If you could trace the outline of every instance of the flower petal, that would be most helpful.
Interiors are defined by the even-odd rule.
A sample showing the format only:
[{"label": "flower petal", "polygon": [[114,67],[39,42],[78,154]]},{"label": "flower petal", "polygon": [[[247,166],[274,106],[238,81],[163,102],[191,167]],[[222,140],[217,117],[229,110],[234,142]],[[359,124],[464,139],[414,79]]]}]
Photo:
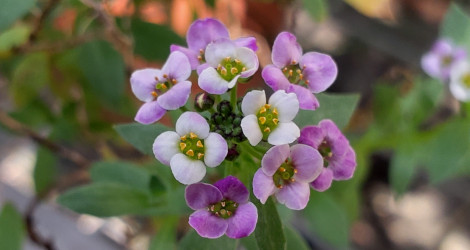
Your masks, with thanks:
[{"label": "flower petal", "polygon": [[188,79],[191,73],[191,66],[189,62],[188,57],[180,51],[176,51],[171,53],[162,68],[162,73],[168,75],[168,79],[172,80],[173,79],[174,79],[178,82],[184,81]]},{"label": "flower petal", "polygon": [[241,181],[235,177],[231,176],[228,176],[218,181],[213,185],[218,188],[222,194],[223,198],[242,204],[248,202],[249,195],[249,191]]},{"label": "flower petal", "polygon": [[288,144],[284,144],[284,145],[275,146],[269,149],[265,154],[262,159],[261,164],[261,168],[266,175],[269,176],[273,176],[274,174],[290,155],[290,149]]},{"label": "flower petal", "polygon": [[342,155],[346,154],[347,151],[350,146],[349,147],[349,142],[345,136],[343,135],[341,131],[332,120],[326,119],[321,121],[320,120],[319,127],[324,131],[325,137],[325,139],[328,143],[331,148],[332,153],[335,155]]},{"label": "flower petal", "polygon": [[263,69],[262,73],[262,77],[268,86],[272,88],[274,91],[281,90],[287,90],[288,88],[291,84],[284,74],[283,75],[282,70],[271,64],[272,65],[268,65]]},{"label": "flower petal", "polygon": [[308,110],[315,110],[319,107],[319,103],[317,99],[310,90],[304,87],[297,85],[291,84],[286,91],[288,92],[286,93],[295,93],[299,102],[299,106],[301,109]]},{"label": "flower petal", "polygon": [[151,69],[147,68],[147,69],[138,70],[134,72],[131,76],[130,83],[131,81],[131,87],[134,94],[138,99],[145,102],[151,102],[154,98],[151,92],[155,91],[155,87],[157,83],[154,77],[163,77],[161,71],[157,69]]},{"label": "flower petal", "polygon": [[256,206],[253,203],[249,202],[245,204],[241,204],[236,210],[233,216],[228,219],[228,227],[226,233],[228,237],[236,239],[249,236],[255,230],[257,221],[258,219],[258,215]]},{"label": "flower petal", "polygon": [[196,183],[190,185],[186,187],[185,192],[185,199],[187,204],[191,209],[195,210],[207,208],[210,205],[218,202],[223,199],[222,193],[214,186],[209,184],[203,183]]},{"label": "flower petal", "polygon": [[199,53],[196,51],[191,50],[187,48],[177,45],[172,44],[170,47],[170,51],[172,52],[177,51],[184,53],[188,59],[191,66],[191,70],[195,70],[199,65],[200,63],[197,57],[199,56]]},{"label": "flower petal", "polygon": [[291,64],[295,61],[297,64],[300,60],[302,55],[302,50],[301,46],[297,42],[296,37],[292,34],[288,32],[281,32],[276,38],[273,45],[272,54],[272,61],[278,68],[282,68]]},{"label": "flower petal", "polygon": [[229,81],[227,87],[231,89],[232,88],[235,86],[238,81],[238,80],[241,76],[241,74],[238,75],[236,75],[230,82]]},{"label": "flower petal", "polygon": [[268,143],[272,144],[273,145],[277,145],[288,144],[294,142],[300,135],[300,131],[297,125],[293,122],[280,122],[277,128],[272,131],[268,137]]},{"label": "flower petal", "polygon": [[268,176],[263,172],[261,168],[259,169],[258,169],[253,178],[253,193],[257,199],[259,199],[262,204],[265,204],[270,195],[274,194],[277,189],[274,184],[272,176]]},{"label": "flower petal", "polygon": [[166,165],[170,165],[171,158],[180,152],[178,145],[180,141],[180,136],[176,132],[172,131],[167,131],[160,134],[155,140],[153,144],[153,151],[156,158],[161,162]]},{"label": "flower petal", "polygon": [[209,134],[209,129],[210,131],[209,125],[205,118],[203,117],[199,114],[195,112],[184,112],[178,119],[175,126],[176,132],[181,136],[187,135],[191,132],[195,133],[199,138],[205,139]]},{"label": "flower petal", "polygon": [[253,90],[249,92],[248,92],[243,99],[241,107],[244,115],[247,116],[251,114],[257,114],[259,110],[262,106],[266,104],[266,98],[265,91],[263,90]]},{"label": "flower petal", "polygon": [[296,210],[300,210],[305,208],[309,200],[310,192],[309,184],[302,182],[291,182],[285,186],[276,193],[276,197],[279,203],[284,204],[290,209]]},{"label": "flower petal", "polygon": [[199,160],[193,160],[181,153],[178,153],[171,158],[170,164],[172,172],[176,180],[177,180],[181,183],[186,185],[191,184],[198,182],[202,180],[206,173],[206,168],[203,162]]},{"label": "flower petal", "polygon": [[262,140],[263,136],[260,128],[259,127],[257,117],[254,115],[248,115],[243,118],[241,122],[242,131],[249,141],[252,146],[256,145]]},{"label": "flower petal", "polygon": [[211,94],[224,94],[228,89],[229,82],[228,82],[220,76],[218,72],[214,68],[210,67],[209,67],[204,70],[203,70],[199,76],[198,80],[198,84],[200,88]]},{"label": "flower petal", "polygon": [[251,76],[258,70],[259,64],[258,58],[256,54],[251,49],[244,47],[240,47],[235,49],[236,54],[235,57],[236,58],[241,61],[246,68],[247,70],[242,72],[241,75],[242,78],[246,78]]},{"label": "flower petal", "polygon": [[134,119],[138,122],[142,124],[150,124],[155,122],[165,115],[166,111],[166,110],[161,107],[158,103],[157,101],[153,101],[145,103],[139,108],[139,109]]},{"label": "flower petal", "polygon": [[297,114],[299,109],[299,102],[295,93],[287,93],[283,90],[277,90],[269,99],[269,104],[276,108],[279,114],[278,117],[280,122],[288,122],[293,120]]},{"label": "flower petal", "polygon": [[338,70],[335,62],[329,55],[315,52],[309,52],[304,55],[301,60],[300,66],[303,70],[304,78],[310,82],[308,84],[311,91],[315,93],[323,92],[324,91],[333,84],[337,76]]},{"label": "flower petal", "polygon": [[452,94],[455,98],[461,101],[468,101],[470,98],[470,88],[466,87],[466,85],[463,81],[463,78],[470,74],[470,65],[469,63],[464,61],[457,64],[452,68],[450,78],[450,83],[449,87]]},{"label": "flower petal", "polygon": [[183,81],[178,83],[169,89],[168,91],[157,98],[157,102],[158,102],[160,106],[167,110],[174,110],[179,108],[185,105],[189,97],[191,91],[191,87],[192,83],[189,81]]},{"label": "flower petal", "polygon": [[301,182],[306,182],[308,183],[313,181],[319,176],[323,169],[323,158],[317,150],[310,146],[301,144],[298,144],[291,147],[291,156],[292,162],[297,172],[295,175],[295,180]]},{"label": "flower petal", "polygon": [[444,80],[449,76],[446,76],[442,75],[441,68],[441,60],[440,56],[430,52],[426,54],[421,58],[421,65],[422,69],[430,76]]},{"label": "flower petal", "polygon": [[206,18],[208,19],[197,20],[191,24],[188,30],[186,37],[188,45],[190,49],[198,52],[200,49],[205,50],[207,45],[212,42],[220,38],[229,38],[229,33],[225,26],[221,22],[216,19],[210,18]]},{"label": "flower petal", "polygon": [[191,214],[189,218],[189,223],[197,232],[201,237],[209,238],[212,239],[221,237],[226,231],[228,226],[228,222],[225,219],[217,217],[206,210],[199,210]]},{"label": "flower petal", "polygon": [[332,161],[328,167],[328,168],[332,170],[333,174],[333,179],[336,180],[346,180],[352,178],[353,175],[357,164],[356,161],[356,156],[354,150],[350,146],[349,149],[346,154],[341,158],[343,159],[336,161],[338,162]]},{"label": "flower petal", "polygon": [[298,140],[299,143],[308,145],[316,149],[318,149],[320,145],[323,141],[325,137],[325,133],[324,132],[320,127],[316,126],[305,126],[301,131],[300,136]]},{"label": "flower petal", "polygon": [[322,192],[326,190],[331,186],[333,178],[333,174],[331,169],[327,168],[324,168],[322,172],[314,181],[310,183],[311,187],[317,191]]},{"label": "flower petal", "polygon": [[232,59],[236,58],[236,46],[231,40],[227,39],[220,39],[216,41],[215,41],[207,46],[205,56],[206,62],[210,65],[215,68],[220,64],[222,63],[225,58],[229,57]]},{"label": "flower petal", "polygon": [[209,167],[215,167],[220,165],[224,160],[227,155],[228,152],[228,148],[227,143],[224,138],[220,135],[216,133],[209,133],[208,137],[204,139],[204,143],[205,151],[204,160],[205,164]]},{"label": "flower petal", "polygon": [[197,66],[196,70],[198,75],[199,75],[206,69],[210,67],[212,67],[207,63],[203,63],[201,64],[198,66]]},{"label": "flower petal", "polygon": [[258,49],[258,47],[256,42],[256,38],[254,37],[241,37],[232,41],[237,45],[235,46],[242,47],[246,47],[254,51],[255,53]]}]

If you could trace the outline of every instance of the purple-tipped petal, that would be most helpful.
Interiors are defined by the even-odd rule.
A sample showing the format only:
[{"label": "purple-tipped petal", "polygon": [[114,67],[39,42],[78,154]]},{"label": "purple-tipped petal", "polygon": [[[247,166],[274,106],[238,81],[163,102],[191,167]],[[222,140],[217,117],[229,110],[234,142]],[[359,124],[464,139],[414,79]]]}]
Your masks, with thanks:
[{"label": "purple-tipped petal", "polygon": [[292,162],[297,171],[295,175],[295,180],[301,182],[306,182],[308,183],[313,181],[319,176],[323,169],[323,159],[321,155],[317,150],[310,146],[301,144],[298,144],[291,147],[291,156]]},{"label": "purple-tipped petal", "polygon": [[253,90],[249,92],[248,92],[243,99],[241,107],[242,111],[245,116],[252,114],[257,114],[257,113],[262,106],[266,104],[266,96],[264,90]]},{"label": "purple-tipped petal", "polygon": [[266,175],[269,176],[273,176],[274,174],[290,155],[290,149],[288,144],[284,144],[284,145],[275,146],[269,149],[265,154],[262,159],[261,164],[261,168]]},{"label": "purple-tipped petal", "polygon": [[347,138],[343,135],[341,131],[332,120],[326,119],[324,120],[323,120],[319,123],[319,127],[324,131],[325,135],[325,139],[328,143],[331,148],[332,153],[338,155],[344,155],[350,147]]},{"label": "purple-tipped petal", "polygon": [[236,58],[241,61],[246,68],[247,70],[241,72],[241,77],[243,78],[247,78],[251,76],[258,70],[259,64],[258,58],[256,54],[251,49],[244,47],[240,47],[235,49],[236,54],[235,57]]},{"label": "purple-tipped petal", "polygon": [[332,170],[333,174],[333,179],[336,180],[346,180],[352,178],[353,174],[354,174],[357,163],[356,162],[356,156],[354,150],[350,146],[349,149],[346,154],[342,157],[342,159],[337,161],[337,164],[335,161],[331,161],[329,166],[328,167]]},{"label": "purple-tipped petal", "polygon": [[207,67],[199,76],[198,83],[200,88],[207,92],[211,94],[223,94],[229,89],[228,84],[230,83],[223,79],[215,69],[211,67]]},{"label": "purple-tipped petal", "polygon": [[134,119],[138,122],[142,124],[150,124],[155,122],[165,115],[166,111],[165,109],[160,106],[157,102],[158,101],[153,101],[145,103],[139,108],[139,109]]},{"label": "purple-tipped petal", "polygon": [[190,95],[192,82],[188,81],[183,81],[178,83],[169,89],[168,91],[157,98],[157,101],[160,106],[167,110],[174,110],[179,108],[185,105]]},{"label": "purple-tipped petal", "polygon": [[312,182],[310,184],[314,190],[315,189],[317,191],[322,192],[326,190],[331,186],[333,178],[333,174],[330,168],[324,168],[321,174]]},{"label": "purple-tipped petal", "polygon": [[337,76],[338,70],[336,64],[332,58],[328,55],[320,53],[314,52],[309,52],[304,55],[301,60],[300,65],[301,68],[304,68],[303,73],[305,79],[309,81],[308,85],[312,92],[317,93],[325,91],[329,87],[330,87],[335,80]]},{"label": "purple-tipped petal", "polygon": [[184,53],[188,59],[191,66],[191,70],[195,70],[198,66],[200,63],[198,59],[199,53],[199,52],[191,50],[187,48],[177,45],[172,45],[170,46],[170,50],[171,52],[178,51]]},{"label": "purple-tipped petal", "polygon": [[224,138],[220,135],[216,133],[209,133],[208,137],[204,139],[204,143],[205,151],[204,160],[205,164],[209,167],[214,167],[218,166],[222,163],[226,156],[228,152],[228,148],[227,143]]},{"label": "purple-tipped petal", "polygon": [[261,168],[259,169],[258,169],[253,178],[253,193],[257,199],[259,199],[262,204],[265,204],[270,195],[274,194],[277,189],[274,184],[274,182],[272,176],[268,176],[263,172]]},{"label": "purple-tipped petal", "polygon": [[241,124],[242,130],[244,135],[245,135],[252,146],[256,146],[262,139],[263,135],[259,126],[257,116],[252,114],[247,116],[246,116],[242,119]]},{"label": "purple-tipped petal", "polygon": [[207,208],[209,205],[214,204],[221,201],[223,198],[222,194],[219,189],[212,185],[203,183],[196,183],[186,187],[185,192],[185,197],[187,205],[192,209],[195,210]]},{"label": "purple-tipped petal", "polygon": [[189,224],[196,230],[199,235],[203,237],[212,239],[221,237],[226,231],[228,226],[228,222],[224,219],[211,214],[209,211],[203,210],[199,210],[191,214],[189,218]]},{"label": "purple-tipped petal", "polygon": [[206,62],[211,66],[215,68],[220,64],[222,63],[225,58],[229,57],[232,59],[236,58],[236,51],[237,47],[236,46],[231,40],[227,39],[220,39],[216,41],[215,41],[207,46],[205,56]]},{"label": "purple-tipped petal", "polygon": [[200,49],[205,50],[207,45],[216,40],[220,38],[229,38],[229,33],[225,26],[219,21],[215,19],[211,18],[206,18],[208,19],[196,20],[189,28],[186,37],[187,42],[190,49],[195,51],[199,51]]},{"label": "purple-tipped petal", "polygon": [[209,134],[210,127],[205,118],[203,117],[199,114],[195,112],[184,112],[179,118],[176,123],[175,128],[177,133],[181,136],[187,135],[191,132],[195,133],[199,138],[205,139]]},{"label": "purple-tipped petal", "polygon": [[300,131],[297,125],[293,122],[280,122],[277,127],[277,128],[272,131],[268,137],[268,143],[272,144],[273,145],[277,145],[288,144],[294,142],[300,135]]},{"label": "purple-tipped petal", "polygon": [[240,205],[237,209],[232,217],[228,219],[228,227],[226,231],[226,235],[231,238],[235,238],[236,239],[248,236],[255,230],[258,217],[257,209],[253,203],[249,202],[248,203]]},{"label": "purple-tipped petal", "polygon": [[291,64],[295,61],[295,64],[299,63],[302,55],[302,50],[301,46],[297,42],[296,37],[292,34],[288,32],[281,32],[276,38],[273,45],[272,54],[272,61],[278,68],[282,68]]},{"label": "purple-tipped petal", "polygon": [[318,149],[320,145],[323,141],[325,137],[325,133],[324,132],[320,127],[316,126],[306,126],[301,130],[299,139],[298,140],[299,143],[308,145],[316,149]]},{"label": "purple-tipped petal", "polygon": [[282,72],[282,70],[271,64],[272,65],[268,65],[263,69],[262,73],[262,77],[268,86],[272,88],[274,91],[281,90],[287,90],[291,84],[289,81]]},{"label": "purple-tipped petal", "polygon": [[212,67],[207,63],[202,63],[201,65],[197,66],[196,70],[198,75],[199,75],[206,69],[210,67]]},{"label": "purple-tipped petal", "polygon": [[304,87],[297,85],[291,84],[286,91],[286,92],[291,93],[295,93],[299,101],[299,105],[300,109],[309,110],[315,110],[319,107],[319,103],[317,99],[310,90]]},{"label": "purple-tipped petal", "polygon": [[254,51],[255,53],[258,49],[258,47],[256,42],[256,38],[254,37],[243,37],[239,38],[232,41],[237,45],[235,46],[242,47],[246,47]]},{"label": "purple-tipped petal", "polygon": [[145,102],[151,102],[154,98],[151,92],[155,91],[155,87],[157,83],[154,77],[163,77],[161,71],[156,69],[151,69],[147,68],[149,69],[144,69],[135,71],[131,76],[130,83],[131,81],[131,87],[133,92],[138,99]]},{"label": "purple-tipped petal", "polygon": [[309,184],[302,182],[291,182],[285,186],[276,193],[276,197],[279,203],[284,204],[289,208],[295,210],[300,210],[305,208],[309,200],[310,192]]},{"label": "purple-tipped petal", "polygon": [[277,90],[269,99],[269,104],[276,108],[279,113],[278,118],[280,122],[288,122],[293,120],[297,114],[299,109],[299,102],[295,93],[287,93],[283,90]]},{"label": "purple-tipped petal", "polygon": [[436,41],[431,50],[432,53],[440,55],[446,55],[451,54],[454,46],[449,40],[445,39],[441,39],[437,41]]},{"label": "purple-tipped petal", "polygon": [[189,62],[188,57],[180,51],[176,51],[171,53],[162,68],[162,73],[168,75],[168,79],[172,80],[173,79],[174,79],[178,82],[184,81],[188,79],[191,73],[191,66]]},{"label": "purple-tipped petal", "polygon": [[202,180],[206,173],[206,167],[202,161],[198,160],[194,160],[181,153],[178,153],[171,158],[170,164],[172,172],[176,180],[183,184],[187,185],[191,184],[196,183]]},{"label": "purple-tipped petal", "polygon": [[423,69],[429,76],[437,78],[442,78],[441,73],[441,59],[438,55],[430,53],[424,55],[421,59],[421,66]]},{"label": "purple-tipped petal", "polygon": [[161,162],[166,165],[170,165],[171,158],[177,154],[181,152],[178,147],[180,140],[180,136],[176,132],[172,131],[167,131],[160,134],[155,140],[153,146],[153,151],[156,158]]},{"label": "purple-tipped petal", "polygon": [[249,191],[241,181],[235,177],[231,176],[228,176],[218,181],[214,184],[215,187],[219,189],[222,194],[223,198],[242,204],[248,202],[249,195]]}]

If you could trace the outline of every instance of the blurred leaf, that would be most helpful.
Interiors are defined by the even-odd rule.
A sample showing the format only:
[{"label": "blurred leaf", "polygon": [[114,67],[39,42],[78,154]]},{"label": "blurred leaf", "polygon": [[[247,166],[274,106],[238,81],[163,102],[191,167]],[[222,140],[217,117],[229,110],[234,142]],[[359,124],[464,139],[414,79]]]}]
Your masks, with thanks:
[{"label": "blurred leaf", "polygon": [[416,173],[418,161],[417,161],[419,156],[417,154],[411,147],[419,145],[415,143],[407,141],[402,143],[402,146],[399,146],[394,155],[391,161],[390,170],[389,168],[391,186],[395,193],[399,196],[403,195],[409,186],[415,173]]},{"label": "blurred leaf", "polygon": [[248,250],[259,250],[256,239],[254,234],[249,235],[251,236],[245,237],[240,239],[241,244]]},{"label": "blurred leaf", "polygon": [[177,44],[181,45],[185,43],[184,39],[171,30],[168,26],[164,26],[140,21],[139,19],[133,19],[131,28],[134,38],[135,43],[134,52],[148,60],[164,61],[170,53],[170,44]]},{"label": "blurred leaf", "polygon": [[207,5],[212,8],[215,8],[215,0],[204,0]]},{"label": "blurred leaf", "polygon": [[374,88],[373,110],[374,114],[375,121],[380,129],[387,131],[390,133],[398,130],[397,123],[400,122],[400,109],[399,100],[400,94],[399,89],[395,86],[388,85],[384,84],[377,84]]},{"label": "blurred leaf", "polygon": [[137,123],[131,123],[127,124],[114,125],[114,128],[118,133],[125,140],[130,143],[141,152],[149,155],[153,155],[153,144],[157,136],[162,133],[171,129],[159,123],[151,125],[145,125]]},{"label": "blurred leaf", "polygon": [[82,45],[78,49],[79,53],[78,58],[79,67],[80,67],[92,90],[98,98],[108,105],[116,105],[120,102],[124,92],[125,74],[125,66],[122,57],[108,42],[102,41],[93,41]]},{"label": "blurred leaf", "polygon": [[49,188],[54,182],[57,175],[57,167],[56,165],[58,160],[56,156],[51,152],[47,149],[43,147],[38,147],[36,162],[33,174],[34,178],[35,189],[37,194],[41,194]]},{"label": "blurred leaf", "polygon": [[11,250],[21,250],[22,248],[25,230],[24,228],[22,216],[21,215],[12,204],[6,203],[3,207],[0,216],[0,249]]},{"label": "blurred leaf", "polygon": [[20,0],[22,1],[14,0],[2,0],[0,4],[1,8],[0,9],[0,32],[12,25],[16,20],[21,18],[31,9],[35,6],[36,2],[35,0]]},{"label": "blurred leaf", "polygon": [[235,250],[236,240],[229,238],[225,235],[219,238],[213,239],[204,238],[198,235],[195,230],[192,229],[180,240],[178,249],[191,250],[197,250],[220,249],[228,250],[232,249]]},{"label": "blurred leaf", "polygon": [[256,198],[253,198],[252,201],[256,206],[258,210],[258,220],[256,228],[254,233],[256,238],[258,247],[261,249],[280,249],[278,250],[286,249],[286,242],[283,225],[280,219],[275,205],[271,197],[270,197],[263,206]]},{"label": "blurred leaf", "polygon": [[167,250],[172,249],[176,249],[176,240],[177,236],[176,236],[179,218],[180,217],[174,216],[170,216],[161,218],[160,228],[150,243],[149,250],[158,250],[165,249]]},{"label": "blurred leaf", "polygon": [[328,14],[328,2],[325,0],[302,0],[303,5],[304,7],[315,21],[324,21]]},{"label": "blurred leaf", "polygon": [[453,3],[449,7],[441,26],[440,31],[441,32],[440,36],[446,38],[450,38],[454,43],[466,46],[468,50],[470,47],[470,18],[457,4]]},{"label": "blurred leaf", "polygon": [[314,111],[310,110],[299,110],[299,112],[294,120],[297,125],[301,128],[308,125],[317,125],[321,120],[326,119],[330,119],[334,121],[339,128],[344,128],[348,123],[358,103],[359,99],[359,94],[331,94],[321,93],[316,96],[320,104],[320,107]]},{"label": "blurred leaf", "polygon": [[151,176],[146,170],[142,169],[135,165],[130,163],[124,162],[98,162],[94,163],[90,171],[91,179],[95,182],[111,182],[147,191],[150,187],[150,180]]},{"label": "blurred leaf", "polygon": [[5,55],[14,47],[19,46],[25,43],[28,39],[30,31],[29,27],[25,25],[17,25],[7,30],[2,33],[0,33],[0,58]]},{"label": "blurred leaf", "polygon": [[285,235],[287,240],[287,250],[308,250],[310,249],[307,244],[305,240],[295,229],[288,225],[284,228]]}]

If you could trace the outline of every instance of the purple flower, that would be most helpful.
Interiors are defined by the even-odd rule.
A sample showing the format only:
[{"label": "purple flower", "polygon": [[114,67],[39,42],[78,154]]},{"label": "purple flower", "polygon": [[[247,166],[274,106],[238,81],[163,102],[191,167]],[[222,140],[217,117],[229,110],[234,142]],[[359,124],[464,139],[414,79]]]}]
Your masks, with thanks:
[{"label": "purple flower", "polygon": [[299,210],[303,209],[307,204],[309,199],[310,193],[309,183],[316,179],[322,171],[323,165],[323,161],[322,157],[318,151],[310,146],[299,144],[292,146],[290,149],[288,144],[285,145],[275,146],[266,152],[262,160],[261,167],[255,174],[253,180],[253,194],[264,204],[270,195],[274,194],[279,202],[286,205],[289,209]]},{"label": "purple flower", "polygon": [[229,89],[235,86],[239,78],[247,78],[253,75],[257,70],[259,66],[258,58],[252,50],[245,47],[237,47],[235,43],[228,39],[224,39],[222,38],[209,44],[206,49],[205,54],[205,58],[207,62],[206,67],[199,75],[198,83],[200,88],[211,94],[223,94]]},{"label": "purple flower", "polygon": [[218,181],[213,185],[202,183],[198,183],[190,185],[186,188],[185,195],[186,201],[188,206],[196,211],[189,217],[189,223],[197,232],[201,236],[207,238],[216,238],[220,237],[224,234],[231,238],[242,238],[250,235],[255,229],[258,217],[257,210],[253,203],[248,201],[249,193],[247,189],[240,180],[232,176],[228,176]]},{"label": "purple flower", "polygon": [[444,39],[439,39],[433,46],[431,50],[422,57],[421,61],[421,65],[424,71],[429,75],[436,78],[446,81],[449,79],[450,71],[457,63],[466,59],[466,53],[465,49],[456,46],[448,40]]},{"label": "purple flower", "polygon": [[228,151],[228,147],[224,138],[216,133],[209,133],[209,125],[205,119],[197,113],[193,112],[185,112],[178,119],[175,126],[176,132],[168,131],[161,134],[156,138],[153,147],[153,151],[157,159],[165,165],[170,165],[174,176],[180,182],[187,185],[201,181],[205,175],[206,171],[206,166],[211,167],[217,167],[225,158]]},{"label": "purple flower", "polygon": [[[199,19],[192,23],[188,30],[186,37],[188,48],[176,45],[171,45],[170,50],[183,52],[188,58],[190,62],[192,71],[193,70],[197,69],[200,64],[205,64],[205,54],[207,45],[221,38],[230,39],[228,29],[219,21],[211,18]],[[246,47],[255,51],[257,50],[256,39],[253,37],[246,37],[233,40],[236,45],[240,47]],[[198,69],[199,74],[203,69]]]},{"label": "purple flower", "polygon": [[297,139],[300,135],[300,131],[297,125],[292,121],[298,113],[299,103],[295,94],[286,92],[282,90],[276,91],[269,99],[268,105],[266,102],[265,91],[254,90],[247,93],[243,99],[241,107],[244,117],[241,122],[241,126],[244,134],[253,146],[257,145],[262,139],[266,140],[273,145],[279,145],[291,143]]},{"label": "purple flower", "polygon": [[308,52],[302,56],[302,49],[296,40],[295,36],[288,32],[281,32],[274,41],[272,52],[272,58],[273,64],[266,66],[262,72],[262,76],[268,85],[275,91],[280,90],[284,90],[288,93],[295,93],[299,100],[301,109],[305,109],[314,110],[319,107],[319,103],[313,93],[317,93],[322,92],[328,88],[334,81],[337,75],[337,67],[333,59],[328,55],[316,52]]},{"label": "purple flower", "polygon": [[135,71],[132,75],[130,80],[132,91],[139,100],[145,102],[138,111],[135,117],[136,121],[143,124],[150,124],[159,120],[165,114],[167,110],[175,110],[185,105],[191,91],[191,82],[187,80],[191,73],[190,65],[186,56],[180,52],[172,52],[161,70],[157,69],[144,69]]},{"label": "purple flower", "polygon": [[333,180],[344,180],[349,179],[352,177],[356,167],[356,156],[354,151],[349,142],[332,120],[322,120],[318,126],[307,126],[302,129],[298,142],[304,144],[308,145],[318,150],[323,158],[324,162],[323,168],[319,177],[314,180],[311,184],[314,189],[318,191],[325,191],[330,187]]}]

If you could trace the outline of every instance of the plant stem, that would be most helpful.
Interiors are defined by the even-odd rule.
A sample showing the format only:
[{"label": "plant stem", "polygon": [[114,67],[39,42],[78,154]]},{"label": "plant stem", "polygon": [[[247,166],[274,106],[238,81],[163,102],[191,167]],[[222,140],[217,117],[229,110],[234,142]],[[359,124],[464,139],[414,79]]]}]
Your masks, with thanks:
[{"label": "plant stem", "polygon": [[234,110],[235,111],[237,107],[237,86],[238,86],[236,83],[235,85],[231,90],[230,101],[232,105],[232,110]]},{"label": "plant stem", "polygon": [[179,108],[183,113],[189,111],[185,106],[183,106]]}]

